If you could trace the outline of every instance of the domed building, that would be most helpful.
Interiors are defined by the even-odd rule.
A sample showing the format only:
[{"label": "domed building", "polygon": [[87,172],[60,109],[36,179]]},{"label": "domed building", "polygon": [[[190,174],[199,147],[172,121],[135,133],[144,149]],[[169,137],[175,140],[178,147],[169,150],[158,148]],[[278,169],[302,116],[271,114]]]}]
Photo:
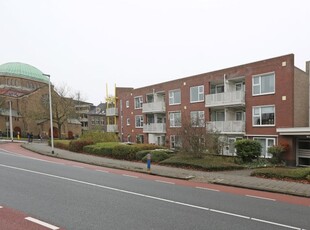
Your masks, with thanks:
[{"label": "domed building", "polygon": [[[20,135],[24,138],[29,133],[33,133],[34,137],[40,135],[47,138],[50,134],[50,123],[48,114],[49,110],[48,104],[49,102],[49,78],[46,76],[38,69],[33,66],[24,63],[14,62],[4,64],[0,65],[0,135],[5,136],[10,136],[10,103],[11,105],[12,125],[14,136]],[[81,124],[78,120],[70,118],[62,125],[60,132],[59,132],[55,120],[53,126],[53,131],[54,137],[58,137],[59,133],[64,137],[80,135],[81,133]],[[53,91],[53,95],[56,95],[56,98],[61,96]]]}]

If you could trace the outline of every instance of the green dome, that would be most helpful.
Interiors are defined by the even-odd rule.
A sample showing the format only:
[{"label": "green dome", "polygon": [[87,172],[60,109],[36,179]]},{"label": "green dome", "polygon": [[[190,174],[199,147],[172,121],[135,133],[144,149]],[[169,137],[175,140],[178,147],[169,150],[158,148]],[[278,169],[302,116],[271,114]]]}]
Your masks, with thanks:
[{"label": "green dome", "polygon": [[7,63],[0,65],[0,76],[7,76],[18,77],[31,80],[47,83],[49,82],[49,78],[46,76],[44,76],[42,72],[38,69],[30,65],[24,63],[14,62],[9,62],[11,63]]}]

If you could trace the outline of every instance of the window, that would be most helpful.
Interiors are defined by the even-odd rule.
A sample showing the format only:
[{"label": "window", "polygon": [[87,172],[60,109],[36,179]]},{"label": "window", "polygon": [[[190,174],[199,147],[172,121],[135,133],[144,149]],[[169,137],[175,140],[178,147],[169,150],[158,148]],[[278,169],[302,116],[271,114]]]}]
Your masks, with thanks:
[{"label": "window", "polygon": [[129,108],[129,100],[126,100],[126,108]]},{"label": "window", "polygon": [[225,92],[224,91],[224,85],[211,85],[211,91],[210,89],[211,93],[212,94],[217,94]]},{"label": "window", "polygon": [[252,82],[253,90],[252,95],[257,95],[270,94],[275,92],[275,75],[274,73],[270,73],[268,74],[256,76],[253,77]]},{"label": "window", "polygon": [[142,96],[138,96],[140,97],[135,97],[134,100],[135,109],[141,109],[142,108],[143,100]]},{"label": "window", "polygon": [[127,122],[126,123],[128,127],[130,124],[130,118],[127,118]]},{"label": "window", "polygon": [[193,87],[190,88],[190,101],[191,103],[195,102],[199,102],[204,101],[204,87],[202,84],[201,86],[197,86]]},{"label": "window", "polygon": [[143,128],[143,116],[142,115],[138,115],[136,116],[135,117],[135,127],[138,128]]},{"label": "window", "polygon": [[262,106],[260,107],[253,107],[253,126],[266,126],[275,125],[275,107],[273,106]]},{"label": "window", "polygon": [[275,144],[275,138],[268,138],[254,137],[254,140],[258,141],[261,144],[262,148],[261,153],[261,157],[269,158],[273,157],[271,156],[273,155],[268,153],[268,148],[274,146]]},{"label": "window", "polygon": [[169,115],[170,123],[170,127],[181,127],[181,112],[170,112]]},{"label": "window", "polygon": [[181,140],[180,136],[175,135],[171,135],[170,138],[170,148],[174,149],[179,148],[183,145],[181,145]]},{"label": "window", "polygon": [[213,111],[211,114],[211,121],[225,121],[225,112],[223,111]]},{"label": "window", "polygon": [[191,123],[192,127],[205,127],[205,115],[204,111],[191,111],[190,114],[191,119]]},{"label": "window", "polygon": [[148,94],[146,97],[146,99],[147,103],[151,103],[154,102],[154,94]]},{"label": "window", "polygon": [[181,93],[180,89],[176,89],[178,90],[173,90],[169,91],[169,105],[171,105],[180,104],[181,102]]},{"label": "window", "polygon": [[243,121],[244,119],[244,112],[242,111],[238,111],[234,114],[236,114],[236,121]]}]

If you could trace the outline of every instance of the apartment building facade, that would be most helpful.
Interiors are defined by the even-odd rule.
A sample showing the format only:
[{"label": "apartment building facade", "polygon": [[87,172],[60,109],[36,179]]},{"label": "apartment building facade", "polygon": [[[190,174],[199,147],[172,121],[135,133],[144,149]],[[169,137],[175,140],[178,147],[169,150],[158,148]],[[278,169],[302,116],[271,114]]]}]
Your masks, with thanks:
[{"label": "apartment building facade", "polygon": [[234,143],[236,140],[246,138],[258,140],[262,146],[262,157],[271,157],[268,153],[268,147],[281,144],[288,147],[284,157],[287,165],[310,165],[310,146],[309,111],[309,73],[295,67],[293,54],[278,57],[188,77],[135,89],[116,87],[116,106],[117,114],[115,122],[119,136],[121,141],[152,143],[173,148],[182,145],[178,132],[185,125],[189,123],[209,131],[216,131],[220,134],[223,145],[220,154],[229,155],[235,155]]}]

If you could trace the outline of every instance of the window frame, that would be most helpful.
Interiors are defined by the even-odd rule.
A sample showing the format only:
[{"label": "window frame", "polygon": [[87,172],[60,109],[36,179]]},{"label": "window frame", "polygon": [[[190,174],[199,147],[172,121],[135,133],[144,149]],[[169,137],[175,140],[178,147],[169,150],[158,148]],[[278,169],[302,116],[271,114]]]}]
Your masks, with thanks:
[{"label": "window frame", "polygon": [[205,127],[205,111],[191,111],[190,113],[191,127]]},{"label": "window frame", "polygon": [[[134,109],[142,109],[143,103],[143,96],[138,96],[134,97]],[[136,100],[138,100],[137,102],[136,104]],[[136,106],[139,105],[139,107]]]},{"label": "window frame", "polygon": [[[276,110],[275,105],[264,105],[260,106],[253,106],[252,109],[252,126],[255,127],[266,127],[275,126],[276,124]],[[263,108],[269,108],[267,107],[272,107],[273,109],[273,124],[264,124],[262,123],[263,119],[262,114],[263,116],[262,109]],[[257,115],[255,115],[255,109],[259,109],[259,114]],[[257,118],[258,116],[259,124],[255,124],[258,122],[255,122],[255,118]]]},{"label": "window frame", "polygon": [[[173,90],[169,90],[169,105],[177,105],[181,104],[181,90],[179,89],[175,89]],[[174,102],[176,101],[175,98],[176,98],[175,95],[176,92],[179,92],[180,98],[179,97],[179,102]]]},{"label": "window frame", "polygon": [[[205,98],[204,100],[204,85],[200,85],[198,86],[194,86],[190,87],[190,103],[193,103],[204,102]],[[198,88],[197,93],[198,93],[197,96],[197,100],[193,100],[194,95],[191,94],[193,94],[193,90],[195,89]],[[202,99],[200,99],[200,97],[202,94]]]},{"label": "window frame", "polygon": [[[136,115],[135,118],[135,128],[143,128],[144,122],[143,115]],[[137,125],[138,123],[137,124],[137,119],[139,119],[139,126]]]},{"label": "window frame", "polygon": [[[273,146],[276,145],[276,138],[272,137],[253,137],[253,140],[257,140],[255,141],[261,140],[265,140],[265,148],[264,150],[262,145],[262,149],[260,157],[268,158],[272,158],[272,154],[269,154],[268,152],[268,148]],[[268,141],[271,140],[273,141],[273,144],[272,145],[268,145]]]},{"label": "window frame", "polygon": [[[169,124],[171,128],[177,128],[182,127],[182,116],[181,111],[173,111],[169,112]],[[179,126],[178,124],[176,124],[177,119],[176,121],[175,114],[179,114],[180,116]],[[173,115],[173,120],[171,117],[172,113]]]},{"label": "window frame", "polygon": [[[266,73],[257,75],[253,75],[252,78],[252,96],[257,96],[264,95],[275,94],[275,72],[268,72],[270,73]],[[273,76],[273,91],[267,92],[262,93],[262,77],[269,76],[267,75]],[[259,92],[257,93],[256,94],[254,89],[255,87],[259,87]],[[257,79],[259,79],[258,83],[255,83],[255,79],[259,78]]]}]

